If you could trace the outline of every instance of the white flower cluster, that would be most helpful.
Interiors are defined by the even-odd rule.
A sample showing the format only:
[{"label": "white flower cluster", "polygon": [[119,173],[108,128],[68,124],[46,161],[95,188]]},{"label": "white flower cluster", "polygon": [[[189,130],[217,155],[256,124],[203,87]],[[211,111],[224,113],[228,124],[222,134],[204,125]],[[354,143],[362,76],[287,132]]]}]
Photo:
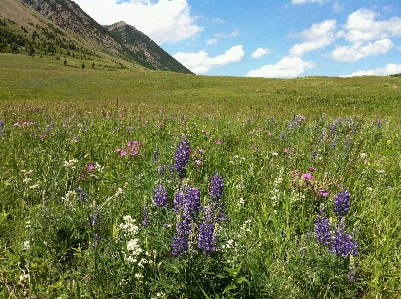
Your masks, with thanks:
[{"label": "white flower cluster", "polygon": [[284,168],[281,168],[279,172],[279,173],[278,177],[274,180],[272,189],[270,192],[272,196],[271,198],[272,202],[272,206],[276,206],[280,198],[280,192],[279,188],[282,183],[283,180],[282,177],[284,170]]},{"label": "white flower cluster", "polygon": [[[136,264],[140,268],[144,268],[145,264],[152,264],[153,262],[150,258],[149,260],[145,257],[149,257],[153,254],[146,252],[141,248],[140,239],[136,237],[139,231],[139,227],[136,223],[135,219],[133,219],[129,214],[123,217],[124,222],[119,224],[119,230],[121,235],[127,240],[125,250],[127,251],[123,253],[125,260],[132,264]],[[134,274],[134,277],[140,281],[143,277],[140,269],[139,272]]]},{"label": "white flower cluster", "polygon": [[[33,170],[28,170],[30,171],[25,170],[21,170],[21,172],[24,174],[23,183],[25,183],[27,186],[32,180],[33,179],[28,176],[32,173],[33,173]],[[39,181],[34,184],[27,187],[30,189],[35,189],[39,187],[40,186]]]},{"label": "white flower cluster", "polygon": [[76,159],[72,159],[68,161],[66,161],[64,162],[64,166],[67,167],[72,167],[70,168],[75,169],[75,164],[79,161]]},{"label": "white flower cluster", "polygon": [[132,237],[136,235],[138,233],[139,229],[138,225],[135,224],[135,219],[134,219],[129,215],[127,215],[123,217],[124,223],[119,224],[119,228],[122,232],[125,237]]},{"label": "white flower cluster", "polygon": [[305,200],[305,195],[300,192],[294,191],[292,193],[291,200],[292,202],[303,201]]}]

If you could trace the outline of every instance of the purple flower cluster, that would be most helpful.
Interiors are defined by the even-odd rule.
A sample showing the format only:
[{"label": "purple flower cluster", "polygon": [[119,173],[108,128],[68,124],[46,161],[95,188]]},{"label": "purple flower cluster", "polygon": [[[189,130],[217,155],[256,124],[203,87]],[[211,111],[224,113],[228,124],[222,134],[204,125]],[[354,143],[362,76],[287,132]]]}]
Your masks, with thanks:
[{"label": "purple flower cluster", "polygon": [[203,217],[203,221],[199,229],[198,244],[198,248],[203,250],[203,254],[208,255],[213,251],[217,251],[216,250],[215,225],[213,220],[214,216],[214,210],[212,206],[207,206],[202,210],[204,210]]},{"label": "purple flower cluster", "polygon": [[344,257],[348,255],[354,255],[358,254],[358,243],[355,238],[355,234],[350,234],[347,232],[344,219],[349,209],[349,204],[350,196],[348,190],[338,193],[334,202],[334,211],[337,217],[337,223],[333,229],[329,219],[325,217],[324,211],[321,211],[321,215],[317,215],[317,219],[315,222],[315,234],[317,241],[334,254]]},{"label": "purple flower cluster", "polygon": [[335,232],[333,237],[332,246],[332,252],[337,255],[342,255],[340,256],[345,257],[349,254],[354,255],[358,254],[358,242],[345,230],[345,226],[343,227],[338,227]]},{"label": "purple flower cluster", "polygon": [[154,190],[154,197],[153,195],[154,202],[154,206],[159,207],[167,207],[168,203],[168,196],[167,191],[163,185],[161,184],[159,184]]},{"label": "purple flower cluster", "polygon": [[174,160],[175,162],[174,167],[178,174],[180,179],[184,179],[186,172],[186,168],[185,168],[188,162],[190,153],[190,147],[189,142],[186,138],[184,135],[182,141],[178,144]]},{"label": "purple flower cluster", "polygon": [[215,203],[220,201],[222,199],[223,195],[223,191],[224,185],[223,180],[221,176],[220,175],[219,177],[217,172],[211,179],[211,184],[210,197],[211,201]]},{"label": "purple flower cluster", "polygon": [[179,257],[183,254],[188,250],[188,239],[191,232],[191,224],[197,221],[199,213],[201,204],[200,203],[200,192],[198,188],[193,188],[187,187],[182,191],[178,192],[175,197],[174,203],[175,207],[174,209],[176,213],[180,214],[180,220],[177,224],[176,229],[176,236],[172,238],[173,243],[172,246],[172,255]]},{"label": "purple flower cluster", "polygon": [[337,217],[345,217],[347,214],[349,210],[350,205],[349,200],[350,202],[350,195],[348,190],[345,190],[345,191],[337,193],[334,203],[334,211]]}]

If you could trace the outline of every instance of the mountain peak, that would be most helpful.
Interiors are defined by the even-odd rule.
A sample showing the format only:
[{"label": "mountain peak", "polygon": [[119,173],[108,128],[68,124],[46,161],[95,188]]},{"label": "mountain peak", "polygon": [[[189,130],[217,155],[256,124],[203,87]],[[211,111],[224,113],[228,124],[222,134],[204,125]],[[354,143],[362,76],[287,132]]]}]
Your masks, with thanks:
[{"label": "mountain peak", "polygon": [[25,53],[32,55],[50,55],[55,56],[76,55],[80,57],[96,57],[105,59],[119,65],[130,66],[134,64],[139,64],[149,69],[194,74],[166,52],[145,34],[123,21],[107,26],[102,26],[88,15],[74,2],[70,0],[0,0],[0,35],[6,38],[0,42],[0,52]]}]

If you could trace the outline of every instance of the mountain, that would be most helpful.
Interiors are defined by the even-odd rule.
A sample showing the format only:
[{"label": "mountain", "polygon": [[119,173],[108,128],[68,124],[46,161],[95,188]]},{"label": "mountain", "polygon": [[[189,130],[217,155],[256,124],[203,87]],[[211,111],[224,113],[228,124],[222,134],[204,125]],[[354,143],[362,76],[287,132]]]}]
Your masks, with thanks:
[{"label": "mountain", "polygon": [[117,67],[128,67],[132,65],[139,65],[149,69],[178,72],[189,74],[194,74],[167,53],[147,36],[132,26],[122,22],[107,26],[101,26],[81,9],[75,2],[68,0],[0,0],[0,52],[25,53],[29,55],[44,55],[81,57],[86,60],[90,60],[96,57],[112,63]]}]

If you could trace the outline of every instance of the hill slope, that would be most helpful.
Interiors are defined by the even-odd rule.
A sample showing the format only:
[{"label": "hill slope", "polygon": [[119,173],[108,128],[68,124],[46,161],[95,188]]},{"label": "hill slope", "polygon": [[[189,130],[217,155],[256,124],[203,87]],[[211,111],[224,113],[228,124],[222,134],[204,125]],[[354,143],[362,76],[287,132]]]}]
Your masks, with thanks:
[{"label": "hill slope", "polygon": [[[1,0],[0,5],[0,52],[37,54],[44,55],[71,56],[80,56],[84,59],[96,57],[109,61],[120,67],[127,67],[133,64],[142,66],[151,69],[186,73],[191,74],[193,73],[183,66],[144,34],[129,25],[119,26],[101,26],[72,1],[68,0]],[[123,42],[127,40],[131,42]]]}]

